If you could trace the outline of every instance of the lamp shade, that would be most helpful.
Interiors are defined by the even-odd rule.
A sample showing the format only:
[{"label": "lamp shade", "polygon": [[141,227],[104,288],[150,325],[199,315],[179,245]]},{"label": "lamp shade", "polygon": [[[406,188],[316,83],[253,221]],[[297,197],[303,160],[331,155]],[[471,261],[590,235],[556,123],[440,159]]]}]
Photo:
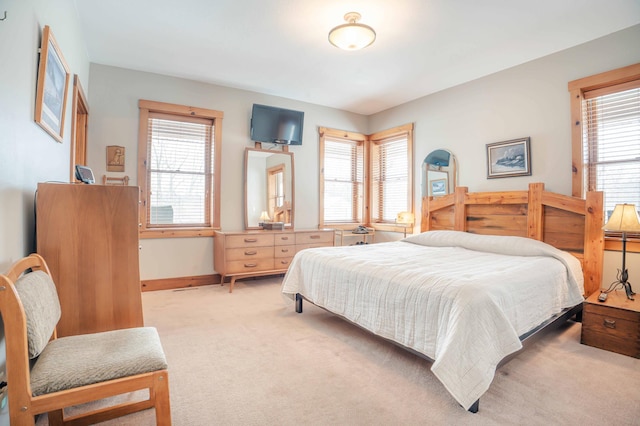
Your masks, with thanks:
[{"label": "lamp shade", "polygon": [[401,224],[413,224],[414,222],[414,215],[413,213],[404,211],[405,212],[400,212],[397,214],[396,223]]},{"label": "lamp shade", "polygon": [[629,232],[640,232],[640,219],[637,212],[635,204],[617,204],[609,219],[602,229],[606,231]]},{"label": "lamp shade", "polygon": [[366,25],[357,23],[361,16],[358,12],[349,12],[343,18],[348,22],[332,29],[329,33],[328,38],[330,43],[339,48],[345,50],[359,50],[372,44],[376,37],[375,31],[370,27]]},{"label": "lamp shade", "polygon": [[262,212],[259,219],[262,222],[269,221],[270,219],[269,215],[268,215],[267,211],[262,211]]}]

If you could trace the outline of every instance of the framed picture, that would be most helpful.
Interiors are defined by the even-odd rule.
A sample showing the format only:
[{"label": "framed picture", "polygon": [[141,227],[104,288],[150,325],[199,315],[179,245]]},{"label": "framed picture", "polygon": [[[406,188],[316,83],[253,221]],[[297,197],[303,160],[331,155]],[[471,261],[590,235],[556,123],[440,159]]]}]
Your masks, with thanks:
[{"label": "framed picture", "polygon": [[435,197],[445,195],[447,194],[447,179],[443,178],[444,179],[434,179],[430,181],[430,189],[431,195]]},{"label": "framed picture", "polygon": [[107,158],[106,170],[114,172],[125,172],[125,147],[121,146],[106,146],[107,152],[106,154]]},{"label": "framed picture", "polygon": [[70,77],[70,71],[48,25],[43,30],[38,74],[35,115],[35,122],[59,142],[63,142],[63,135],[67,96]]},{"label": "framed picture", "polygon": [[527,176],[531,175],[530,137],[487,144],[487,178],[495,178],[519,176]]}]

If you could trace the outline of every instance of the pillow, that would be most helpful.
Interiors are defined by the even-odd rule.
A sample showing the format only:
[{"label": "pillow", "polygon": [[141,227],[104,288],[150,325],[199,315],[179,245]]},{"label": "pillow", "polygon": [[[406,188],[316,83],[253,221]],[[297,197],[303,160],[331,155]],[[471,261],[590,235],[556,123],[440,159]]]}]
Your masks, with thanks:
[{"label": "pillow", "polygon": [[42,271],[36,271],[26,274],[20,277],[15,284],[16,289],[22,303],[26,318],[29,358],[34,359],[43,351],[50,339],[61,316],[61,310],[55,286],[50,276],[46,273]]}]

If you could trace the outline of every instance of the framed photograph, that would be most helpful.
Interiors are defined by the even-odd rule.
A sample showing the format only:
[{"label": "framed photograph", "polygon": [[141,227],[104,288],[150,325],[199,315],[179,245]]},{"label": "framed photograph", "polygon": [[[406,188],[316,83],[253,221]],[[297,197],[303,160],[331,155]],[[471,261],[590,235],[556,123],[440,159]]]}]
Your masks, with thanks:
[{"label": "framed photograph", "polygon": [[70,71],[48,25],[43,30],[39,65],[36,97],[35,122],[59,142],[63,142],[64,123],[68,88],[70,77]]},{"label": "framed photograph", "polygon": [[431,195],[435,197],[445,195],[447,194],[447,179],[442,178],[444,179],[435,179],[430,181],[430,189]]},{"label": "framed photograph", "polygon": [[530,138],[525,138],[517,139],[501,142],[487,144],[487,178],[495,178],[519,176],[527,176],[531,175]]},{"label": "framed photograph", "polygon": [[106,152],[107,159],[106,170],[114,172],[125,172],[125,147],[121,146],[106,146],[107,154]]}]

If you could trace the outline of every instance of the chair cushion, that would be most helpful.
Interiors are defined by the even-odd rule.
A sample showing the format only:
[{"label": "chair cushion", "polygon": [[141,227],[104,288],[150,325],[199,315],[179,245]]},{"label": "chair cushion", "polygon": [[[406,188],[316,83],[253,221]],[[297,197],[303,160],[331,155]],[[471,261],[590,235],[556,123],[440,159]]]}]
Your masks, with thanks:
[{"label": "chair cushion", "polygon": [[166,369],[167,363],[157,331],[154,327],[138,327],[97,333],[62,337],[50,342],[37,360],[31,371],[31,387],[34,396],[41,395],[143,373]]},{"label": "chair cushion", "polygon": [[22,303],[26,318],[29,358],[32,359],[38,356],[46,346],[50,339],[61,316],[61,310],[55,286],[50,276],[46,273],[42,271],[35,271],[21,276],[15,283],[16,290]]}]

